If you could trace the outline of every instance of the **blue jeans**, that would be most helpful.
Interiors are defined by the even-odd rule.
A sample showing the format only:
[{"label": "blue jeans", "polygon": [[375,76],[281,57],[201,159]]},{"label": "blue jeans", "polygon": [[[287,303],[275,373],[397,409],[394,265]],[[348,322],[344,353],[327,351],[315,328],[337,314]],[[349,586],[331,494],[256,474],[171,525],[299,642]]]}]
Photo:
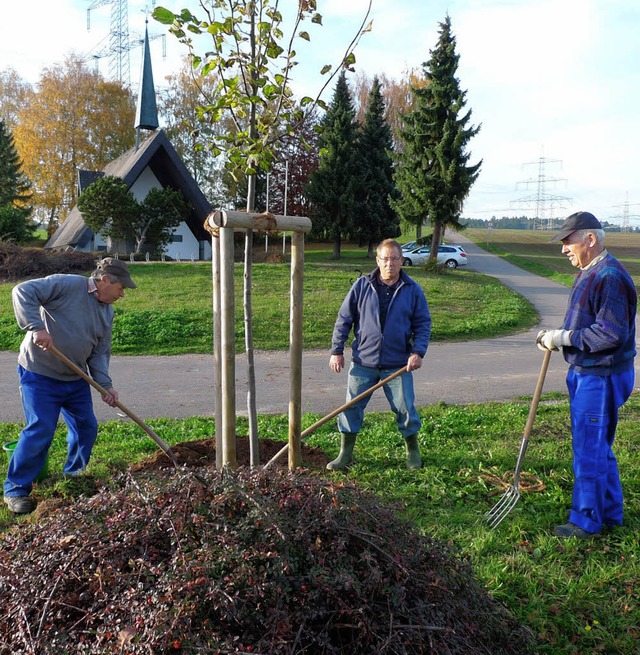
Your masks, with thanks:
[{"label": "blue jeans", "polygon": [[[412,372],[407,372],[395,378],[383,387],[385,395],[395,416],[398,428],[405,438],[418,432],[421,426],[421,421],[414,405],[415,397]],[[396,371],[397,369],[372,368],[359,365],[352,362],[348,373],[347,403],[356,397]],[[361,427],[364,419],[364,411],[371,397],[369,395],[345,410],[338,417],[338,428],[341,433],[358,433]]]},{"label": "blue jeans", "polygon": [[18,372],[22,401],[26,422],[10,461],[4,487],[4,496],[20,496],[29,495],[34,480],[44,465],[61,413],[68,429],[67,434],[68,454],[64,469],[66,474],[74,474],[86,469],[98,430],[98,424],[94,414],[90,386],[83,378],[69,383],[31,372],[19,365]]},{"label": "blue jeans", "polygon": [[582,375],[570,368],[567,377],[567,386],[569,391],[572,434],[574,485],[569,521],[590,533],[600,533],[604,525],[610,526],[621,525],[623,521],[623,494],[616,459],[612,450],[618,419],[618,411],[632,392],[634,381],[634,369],[609,376]]}]

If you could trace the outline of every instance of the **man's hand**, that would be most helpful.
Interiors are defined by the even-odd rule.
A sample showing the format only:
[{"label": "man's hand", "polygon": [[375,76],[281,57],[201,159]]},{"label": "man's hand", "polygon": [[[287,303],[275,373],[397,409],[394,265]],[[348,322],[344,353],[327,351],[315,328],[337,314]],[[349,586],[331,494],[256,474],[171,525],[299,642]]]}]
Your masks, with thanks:
[{"label": "man's hand", "polygon": [[546,330],[542,329],[538,334],[536,338],[536,343],[540,350],[546,350],[557,351],[560,347],[567,346],[571,346],[571,342],[570,338],[573,331],[557,329],[551,330]]},{"label": "man's hand", "polygon": [[423,359],[422,357],[415,353],[414,353],[409,356],[407,367],[407,371],[412,371],[421,368]]},{"label": "man's hand", "polygon": [[101,396],[103,401],[107,404],[112,407],[116,407],[118,399],[118,392],[112,388],[108,390],[107,389],[107,393]]},{"label": "man's hand", "polygon": [[35,345],[43,349],[43,350],[47,350],[53,343],[52,337],[48,331],[44,329],[33,332],[32,338]]},{"label": "man's hand", "polygon": [[329,366],[332,371],[338,373],[344,368],[345,362],[344,355],[331,355],[330,360]]}]

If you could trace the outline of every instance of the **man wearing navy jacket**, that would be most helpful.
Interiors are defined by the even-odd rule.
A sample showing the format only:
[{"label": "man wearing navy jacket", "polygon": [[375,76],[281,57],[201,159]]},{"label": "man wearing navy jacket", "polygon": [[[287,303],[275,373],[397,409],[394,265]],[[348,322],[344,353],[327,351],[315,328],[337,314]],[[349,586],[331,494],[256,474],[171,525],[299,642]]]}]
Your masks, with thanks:
[{"label": "man wearing navy jacket", "polygon": [[[408,469],[418,469],[422,466],[417,435],[422,423],[414,406],[415,400],[412,372],[420,368],[428,347],[431,330],[431,319],[426,298],[421,287],[402,271],[402,249],[396,241],[389,239],[380,243],[377,249],[377,268],[368,275],[358,278],[343,301],[333,331],[330,367],[337,374],[345,367],[344,348],[349,334],[353,328],[352,357],[348,378],[347,403],[402,367],[408,370],[384,386],[384,392],[395,415],[398,428],[405,440]],[[341,448],[338,457],[326,466],[332,470],[343,470],[351,463],[357,435],[363,423],[365,408],[370,398],[368,396],[338,415],[338,428],[341,434]]]},{"label": "man wearing navy jacket", "polygon": [[563,355],[569,366],[567,381],[570,399],[574,479],[572,505],[568,523],[554,527],[553,534],[559,537],[587,538],[601,532],[603,528],[621,525],[623,521],[623,496],[616,460],[612,450],[618,418],[618,411],[632,392],[634,383],[635,331],[637,296],[634,283],[622,264],[605,250],[602,226],[593,214],[582,211],[569,216],[552,241],[562,241],[562,251],[580,271],[573,284],[563,325],[558,329],[540,331],[537,337],[539,347],[551,350],[563,349]]}]

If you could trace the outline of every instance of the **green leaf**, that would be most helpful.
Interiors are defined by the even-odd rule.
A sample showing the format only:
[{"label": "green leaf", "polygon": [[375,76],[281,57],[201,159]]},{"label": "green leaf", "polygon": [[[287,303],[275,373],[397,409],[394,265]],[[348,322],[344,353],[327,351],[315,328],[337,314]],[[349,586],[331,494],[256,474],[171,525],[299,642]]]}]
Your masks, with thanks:
[{"label": "green leaf", "polygon": [[327,64],[323,66],[320,72],[321,75],[324,75],[332,69],[332,65],[328,64]]},{"label": "green leaf", "polygon": [[163,7],[158,7],[153,10],[152,16],[155,20],[163,24],[168,25],[172,24],[176,18],[176,14]]},{"label": "green leaf", "polygon": [[322,23],[323,19],[321,14],[317,13],[312,17],[312,23],[322,25]]},{"label": "green leaf", "polygon": [[310,37],[307,31],[302,31],[297,35],[301,38],[307,41],[310,41]]}]

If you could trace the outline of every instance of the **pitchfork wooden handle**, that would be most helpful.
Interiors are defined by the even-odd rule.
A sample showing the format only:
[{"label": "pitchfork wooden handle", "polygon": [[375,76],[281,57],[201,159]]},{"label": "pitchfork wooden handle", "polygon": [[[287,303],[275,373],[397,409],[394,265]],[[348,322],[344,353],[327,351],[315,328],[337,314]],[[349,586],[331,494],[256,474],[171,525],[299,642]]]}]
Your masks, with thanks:
[{"label": "pitchfork wooden handle", "polygon": [[[373,386],[352,399],[323,417],[306,429],[300,434],[300,439],[303,440],[319,427],[362,399],[370,395],[376,390],[394,379],[400,375],[408,371],[407,366],[399,369],[384,379],[380,381]],[[265,464],[264,469],[268,468],[288,450],[289,445],[288,443],[279,451]]]},{"label": "pitchfork wooden handle", "polygon": [[528,444],[529,438],[531,434],[539,403],[551,356],[551,350],[545,349],[542,363],[536,386],[530,407],[528,416],[523,435],[523,439],[517,461],[516,468],[514,475],[514,484],[518,484],[522,464]]}]

